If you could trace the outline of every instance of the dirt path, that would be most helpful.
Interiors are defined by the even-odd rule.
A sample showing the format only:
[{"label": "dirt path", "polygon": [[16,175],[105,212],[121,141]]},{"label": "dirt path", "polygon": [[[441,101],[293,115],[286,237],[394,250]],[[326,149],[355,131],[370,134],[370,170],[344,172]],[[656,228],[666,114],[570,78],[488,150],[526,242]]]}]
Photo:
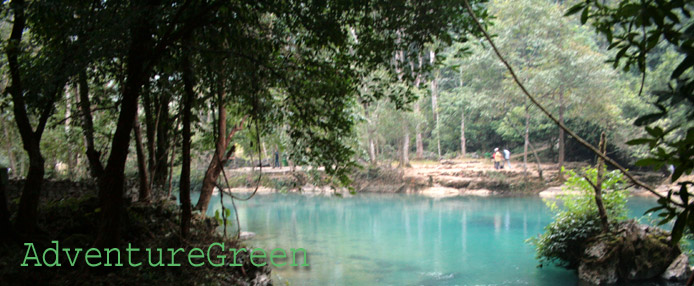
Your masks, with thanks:
[{"label": "dirt path", "polygon": [[[411,161],[411,166],[407,168],[398,168],[394,166],[366,167],[355,175],[352,187],[358,192],[395,193],[410,193],[427,195],[437,197],[469,195],[479,196],[502,195],[526,195],[542,193],[551,196],[564,192],[558,179],[558,173],[559,169],[557,164],[541,164],[543,179],[539,177],[536,163],[529,164],[526,172],[521,161],[512,160],[510,168],[495,170],[492,161],[488,159],[452,159],[439,161]],[[321,193],[334,193],[330,186],[316,186],[306,179],[305,173],[310,168],[298,167],[294,173],[289,167],[275,168],[266,167],[262,169],[265,180],[260,191],[265,192],[288,191],[292,192]],[[228,169],[227,174],[233,177],[250,177],[251,173],[259,168]],[[245,184],[235,185],[228,191],[237,192],[249,192],[249,186],[256,184],[246,179]],[[583,163],[566,163],[566,169],[578,169],[587,165]],[[347,193],[345,188],[339,192]]]},{"label": "dirt path", "polygon": [[[494,170],[492,161],[483,159],[467,159],[465,160],[454,159],[450,160],[443,160],[441,163],[431,162],[411,161],[412,168],[405,168],[405,177],[426,177],[431,176],[439,179],[453,176],[462,179],[473,179],[478,178],[486,174],[495,173],[502,174],[513,177],[524,175],[524,168],[522,162],[514,161],[511,162],[511,168],[506,168],[498,170]],[[546,180],[557,176],[558,169],[557,164],[542,164],[543,174]],[[537,169],[535,164],[529,164],[527,169],[528,177],[538,177]]]},{"label": "dirt path", "polygon": [[436,162],[411,161],[412,168],[404,168],[403,180],[416,187],[418,193],[434,196],[447,196],[468,195],[485,196],[496,194],[512,195],[523,193],[536,193],[544,189],[544,185],[555,180],[558,170],[556,164],[542,164],[544,181],[540,180],[537,172],[536,165],[529,165],[526,174],[522,162],[512,161],[510,168],[494,170],[492,160],[478,159],[453,159]]}]

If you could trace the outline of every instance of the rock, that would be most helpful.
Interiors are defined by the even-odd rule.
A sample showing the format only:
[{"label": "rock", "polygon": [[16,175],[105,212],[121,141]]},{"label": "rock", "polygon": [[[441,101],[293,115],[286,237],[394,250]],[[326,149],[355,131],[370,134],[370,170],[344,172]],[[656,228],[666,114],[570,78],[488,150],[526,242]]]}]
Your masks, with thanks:
[{"label": "rock", "polygon": [[669,234],[658,228],[642,225],[632,220],[622,224],[618,229],[617,232],[622,240],[620,255],[620,263],[621,273],[626,274],[626,279],[631,280],[640,280],[649,279],[657,277],[665,271],[672,262],[680,253],[679,246],[671,244]]},{"label": "rock", "polygon": [[251,239],[257,235],[253,232],[251,232],[241,231],[239,238],[242,240],[246,240]]},{"label": "rock", "polygon": [[433,187],[429,188],[425,188],[421,190],[420,190],[419,194],[422,195],[436,198],[451,197],[460,195],[460,191],[458,189],[445,187]]},{"label": "rock", "polygon": [[486,197],[490,196],[493,192],[487,189],[477,189],[473,190],[467,190],[461,191],[461,195],[476,196],[482,197]]},{"label": "rock", "polygon": [[539,196],[543,198],[552,198],[556,197],[560,195],[569,194],[576,194],[580,193],[576,191],[566,190],[565,187],[560,186],[556,186],[554,187],[550,187],[539,193]]},{"label": "rock", "polygon": [[578,275],[580,280],[587,282],[592,285],[605,285],[614,284],[619,280],[618,271],[618,267],[619,257],[615,253],[611,251],[612,247],[607,242],[602,240],[588,246],[585,251],[585,256],[578,269]]},{"label": "rock", "polygon": [[686,281],[691,274],[691,271],[689,267],[689,257],[685,254],[680,254],[668,267],[665,272],[661,276],[661,278],[671,281]]},{"label": "rock", "polygon": [[404,176],[403,179],[406,182],[411,185],[420,187],[423,186],[429,186],[429,177],[431,176],[417,176],[411,175],[409,176]]},{"label": "rock", "polygon": [[385,184],[381,185],[369,185],[365,186],[359,190],[359,192],[363,192],[384,193],[395,193],[400,192],[407,191],[406,186],[405,184]]},{"label": "rock", "polygon": [[467,179],[451,176],[440,176],[438,179],[439,184],[445,187],[460,189],[463,188],[467,188],[470,184],[472,180],[468,178]]},{"label": "rock", "polygon": [[613,235],[601,235],[593,238],[593,242],[589,243],[585,250],[578,269],[579,278],[583,281],[596,285],[614,284],[619,280],[633,281],[650,279],[660,276],[673,264],[673,272],[667,277],[687,275],[688,260],[676,262],[676,258],[681,261],[679,246],[672,244],[668,233],[658,228],[640,224],[635,221],[631,220],[621,223],[615,230]]},{"label": "rock", "polygon": [[510,188],[510,184],[506,181],[502,179],[503,180],[487,180],[477,181],[475,185],[472,181],[468,187],[468,188],[473,189],[488,189],[494,191],[508,191]]},{"label": "rock", "polygon": [[251,281],[251,285],[255,286],[259,286],[272,285],[272,282],[268,274],[263,273],[258,275]]}]

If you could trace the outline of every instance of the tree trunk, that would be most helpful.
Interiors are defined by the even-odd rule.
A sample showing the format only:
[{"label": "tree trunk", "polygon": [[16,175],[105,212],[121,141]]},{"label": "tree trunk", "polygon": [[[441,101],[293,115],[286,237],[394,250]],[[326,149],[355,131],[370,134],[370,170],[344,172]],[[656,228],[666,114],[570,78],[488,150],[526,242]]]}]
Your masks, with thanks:
[{"label": "tree trunk", "polygon": [[[16,0],[10,3],[11,8],[14,12],[14,21],[9,41],[7,45],[6,52],[10,76],[10,85],[8,90],[12,98],[14,115],[24,148],[29,156],[29,168],[24,187],[19,204],[16,223],[17,230],[26,233],[31,233],[36,231],[37,211],[44,173],[44,160],[40,151],[40,142],[44,128],[53,107],[53,102],[55,98],[55,93],[43,108],[38,125],[34,131],[32,127],[25,107],[24,94],[18,58],[20,53],[20,44],[25,26],[24,1]],[[54,92],[58,92],[57,86]]]},{"label": "tree trunk", "polygon": [[[422,159],[423,157],[423,139],[421,129],[421,123],[418,119],[415,126],[415,132],[416,154],[416,158],[418,159]],[[414,111],[416,115],[422,114],[421,113],[421,111],[419,101],[417,100],[414,105]]]},{"label": "tree trunk", "polygon": [[[562,179],[563,175],[562,168],[564,167],[565,151],[565,132],[563,128],[559,128],[559,148],[558,152],[559,178]],[[559,92],[559,122],[564,125],[564,109],[563,92]]]},{"label": "tree trunk", "polygon": [[[192,65],[190,58],[189,50],[184,47],[183,66],[184,96],[182,123],[182,149],[181,147],[182,164],[180,178],[180,198],[182,214],[181,215],[181,236],[186,239],[189,234],[190,224],[192,214],[191,211],[192,208],[190,194],[190,164],[191,158],[190,154],[191,132],[190,128],[191,108],[192,102],[195,95],[193,88],[194,83]],[[189,36],[184,41],[184,45],[189,44]]]},{"label": "tree trunk", "polygon": [[6,142],[6,146],[8,155],[9,158],[11,171],[9,176],[12,176],[20,170],[16,169],[18,168],[16,159],[13,150],[12,152],[13,146],[11,138],[10,140],[9,132],[8,132],[11,127],[9,122],[3,122],[3,129]]},{"label": "tree trunk", "polygon": [[29,156],[29,168],[24,187],[19,204],[16,223],[18,230],[25,233],[31,233],[36,229],[37,211],[42,185],[44,178],[44,160],[40,152],[38,141],[35,145],[29,146],[27,151]]},{"label": "tree trunk", "polygon": [[[71,120],[71,108],[72,108],[70,99],[71,101],[70,93],[66,91],[65,96],[65,101],[66,107],[65,105],[64,120],[64,130],[67,138],[69,135]],[[75,95],[77,94],[77,90],[75,88]]]},{"label": "tree trunk", "polygon": [[[265,144],[265,142],[260,141],[262,142],[261,147],[262,145],[262,150],[263,158],[268,158],[267,151]],[[262,164],[262,158],[259,158],[260,164]]]},{"label": "tree trunk", "polygon": [[466,157],[466,146],[465,127],[465,112],[464,107],[462,111],[461,109],[461,134],[460,138],[461,148],[461,157],[464,158]]},{"label": "tree trunk", "polygon": [[[214,154],[209,164],[204,176],[199,199],[195,207],[196,210],[200,210],[202,214],[205,214],[208,208],[209,203],[219,175],[223,166],[221,165],[222,157],[227,146],[221,146],[224,136],[223,136],[218,139],[217,146]],[[220,121],[222,117],[220,113]]]},{"label": "tree trunk", "polygon": [[83,118],[82,123],[83,134],[85,139],[86,151],[86,155],[88,160],[91,176],[97,181],[104,171],[103,166],[100,160],[100,153],[95,149],[94,138],[94,132],[92,115],[91,110],[91,105],[89,95],[89,87],[88,85],[86,71],[81,71],[78,76],[79,92],[79,97],[80,99],[79,104]]},{"label": "tree trunk", "polygon": [[376,142],[377,158],[383,158],[385,156],[383,152],[384,152],[383,147],[384,143],[382,142],[378,142],[378,141]]},{"label": "tree trunk", "polygon": [[[439,127],[438,104],[438,78],[439,74],[438,71],[434,71],[434,75],[433,75],[431,83],[432,105],[432,111],[434,119],[435,125],[435,131],[437,143],[438,159],[441,160],[441,148],[439,132]],[[430,50],[430,64],[434,67],[436,54],[434,50]]]},{"label": "tree trunk", "polygon": [[[94,247],[99,248],[117,247],[120,241],[121,219],[123,213],[124,175],[124,170],[127,157],[131,131],[137,111],[138,100],[143,84],[149,77],[150,63],[156,55],[152,54],[153,40],[149,24],[145,17],[140,17],[130,30],[132,38],[126,60],[126,78],[124,86],[120,112],[115,133],[112,139],[111,150],[104,173],[109,176],[101,176],[99,182],[99,197],[102,208],[102,216]],[[134,4],[144,6],[148,4]],[[144,9],[149,7],[138,7]]]},{"label": "tree trunk", "polygon": [[376,165],[376,158],[374,142],[373,138],[374,134],[374,131],[369,116],[368,105],[364,103],[365,117],[368,121],[367,128],[367,134],[368,140],[367,138],[368,150],[369,160],[370,164],[375,165]]},{"label": "tree trunk", "polygon": [[368,142],[369,146],[369,150],[370,162],[372,165],[376,165],[377,163],[376,155],[375,144],[373,139],[370,135]]},{"label": "tree trunk", "polygon": [[[173,170],[175,158],[176,150],[176,136],[174,135],[172,142],[172,148],[170,156],[169,170],[168,179],[168,184],[167,199],[171,197],[172,190],[172,186]],[[175,128],[178,129],[178,123]]]},{"label": "tree trunk", "polygon": [[[402,81],[404,75],[403,72],[404,66],[403,68],[404,62],[404,52],[401,50],[397,50],[395,56],[395,64],[396,74],[399,82],[403,82]],[[398,35],[398,39],[399,41],[399,37]]]},{"label": "tree trunk", "polygon": [[6,189],[8,181],[8,173],[6,168],[0,168],[0,230],[2,230],[0,233],[0,242],[6,241],[12,238],[13,233],[11,224],[10,223],[10,213],[8,207],[7,199],[6,194]]},{"label": "tree trunk", "polygon": [[[78,152],[73,152],[72,158],[73,157],[74,158],[75,166],[76,170],[75,175],[80,177],[84,177],[88,176],[88,170],[85,170],[87,169],[81,167],[81,154]],[[75,93],[74,100],[75,100],[74,105],[77,110],[77,113],[80,114],[80,103],[79,88],[78,83],[74,83],[74,89]],[[77,121],[80,122],[82,121]]]},{"label": "tree trunk", "polygon": [[[595,199],[601,221],[602,229],[605,234],[609,231],[609,226],[607,214],[603,203],[602,196],[603,167],[603,159],[598,156],[596,185],[594,186],[595,192]],[[605,134],[603,131],[601,134],[599,146],[601,153],[606,154],[606,141]]]},{"label": "tree trunk", "polygon": [[219,79],[218,88],[219,88],[217,102],[218,111],[217,130],[217,141],[215,147],[215,151],[206,171],[203,180],[200,197],[196,205],[195,209],[200,210],[202,214],[206,213],[214,188],[221,170],[224,166],[222,164],[224,154],[227,148],[226,135],[226,122],[225,95],[223,79]]},{"label": "tree trunk", "polygon": [[543,171],[541,166],[541,162],[538,155],[536,150],[532,144],[528,140],[528,144],[532,151],[535,159],[536,159],[536,162],[538,171],[538,175],[541,181],[544,181],[543,175]]},{"label": "tree trunk", "polygon": [[[540,180],[544,181],[543,174],[543,173],[540,160],[536,150],[532,144],[529,140],[526,135],[525,143],[526,141],[527,145],[528,146],[524,148],[524,160],[527,165],[527,147],[531,147],[530,148],[532,151],[536,161],[538,173]],[[526,108],[526,133],[528,133],[528,128],[529,116],[527,112],[527,105]],[[519,134],[521,133],[513,124],[509,123],[509,125],[515,132]]]},{"label": "tree trunk", "polygon": [[[465,104],[461,109],[461,157],[464,159],[466,156],[466,147],[465,126]],[[459,69],[460,77],[459,83],[459,87],[462,92],[463,82],[463,69],[462,65]]]},{"label": "tree trunk", "polygon": [[[418,119],[415,128],[416,138],[415,136],[416,144],[416,155],[417,159],[423,158],[423,141],[421,129],[421,123]],[[421,54],[422,53],[418,53],[418,61],[419,65],[417,73],[415,77],[415,88],[418,89],[421,83],[422,76],[423,58]],[[414,109],[416,116],[421,114],[420,104],[418,99],[414,104]],[[414,71],[414,65],[412,64],[413,73]]]},{"label": "tree trunk", "polygon": [[402,157],[403,167],[408,167],[410,166],[409,161],[409,150],[410,144],[409,146],[410,140],[409,133],[403,125],[404,138],[403,139],[403,148]]},{"label": "tree trunk", "polygon": [[149,202],[151,193],[148,176],[146,161],[142,140],[140,124],[136,114],[135,118],[133,130],[135,137],[136,152],[138,169],[139,179],[139,196],[138,200],[141,202]]},{"label": "tree trunk", "polygon": [[[220,78],[217,85],[219,89],[217,103],[218,107],[217,140],[213,157],[212,157],[204,176],[199,199],[195,207],[196,210],[200,210],[202,214],[206,213],[215,185],[225,163],[234,151],[233,147],[227,152],[228,147],[234,134],[240,130],[246,118],[244,117],[239,124],[235,127],[227,134],[225,99],[226,95],[224,80]],[[263,143],[263,151],[265,147]]]},{"label": "tree trunk", "polygon": [[[215,185],[224,165],[224,164],[233,153],[235,149],[233,145],[227,152],[229,144],[233,135],[241,129],[245,120],[245,117],[227,136],[226,131],[226,124],[219,125],[225,129],[220,128],[220,135],[217,142],[215,152],[209,164],[204,176],[199,199],[195,207],[195,210],[199,210],[204,214],[206,213]],[[226,121],[225,113],[220,113],[220,122],[223,118]],[[220,107],[220,111],[225,111],[223,106]],[[220,99],[224,96],[221,94]]]},{"label": "tree trunk", "polygon": [[402,141],[397,143],[398,144],[397,153],[395,154],[398,159],[398,168],[403,168],[404,166],[404,158],[403,151],[404,153]]},{"label": "tree trunk", "polygon": [[155,171],[153,175],[153,181],[155,186],[161,188],[165,185],[167,176],[167,168],[169,145],[171,138],[169,138],[169,130],[171,129],[171,125],[169,111],[169,106],[170,96],[161,94],[159,96],[159,112],[157,115],[156,147],[155,154]]},{"label": "tree trunk", "polygon": [[148,168],[150,176],[150,189],[153,185],[153,176],[155,172],[155,161],[156,126],[157,124],[154,118],[154,114],[158,114],[158,112],[153,111],[152,101],[151,99],[152,95],[149,89],[149,84],[145,83],[143,94],[143,108],[145,112],[145,121],[147,144]]},{"label": "tree trunk", "polygon": [[523,157],[524,171],[524,175],[527,179],[527,157],[528,153],[529,137],[529,122],[530,116],[529,111],[529,107],[527,104],[525,107],[525,125],[524,146],[524,153]]},{"label": "tree trunk", "polygon": [[[65,92],[65,101],[64,124],[64,130],[66,138],[69,138],[70,134],[71,116],[72,107],[71,96],[70,92]],[[65,144],[66,149],[67,153],[66,155],[67,173],[68,177],[73,178],[75,168],[73,159],[72,144]],[[75,97],[77,97],[77,90],[72,91],[75,93]],[[66,88],[69,89],[69,86]]]}]

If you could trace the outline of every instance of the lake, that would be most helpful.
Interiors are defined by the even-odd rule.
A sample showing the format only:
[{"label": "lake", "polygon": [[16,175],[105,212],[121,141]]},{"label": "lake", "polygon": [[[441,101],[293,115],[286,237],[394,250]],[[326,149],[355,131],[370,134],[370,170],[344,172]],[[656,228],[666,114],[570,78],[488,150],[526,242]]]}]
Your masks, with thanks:
[{"label": "lake", "polygon": [[[249,202],[237,202],[240,224],[243,231],[255,232],[257,236],[246,243],[269,250],[275,248],[305,248],[309,254],[310,267],[286,267],[272,269],[275,285],[370,285],[575,285],[577,281],[575,272],[551,266],[537,267],[534,250],[525,240],[539,234],[552,219],[548,209],[539,197],[458,197],[437,199],[418,195],[362,194],[346,198],[292,194],[255,195]],[[634,197],[629,200],[630,216],[639,217],[648,209],[656,204],[654,199]],[[220,209],[219,197],[213,197],[208,214],[214,216],[215,210]]]}]

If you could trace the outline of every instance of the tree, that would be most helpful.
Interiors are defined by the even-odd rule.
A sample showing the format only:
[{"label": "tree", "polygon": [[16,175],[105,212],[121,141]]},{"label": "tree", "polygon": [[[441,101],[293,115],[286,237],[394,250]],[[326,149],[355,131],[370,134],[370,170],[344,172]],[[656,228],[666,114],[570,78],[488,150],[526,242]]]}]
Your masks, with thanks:
[{"label": "tree", "polygon": [[[644,126],[648,136],[626,142],[631,145],[646,145],[651,151],[648,157],[637,162],[638,165],[658,168],[668,164],[674,167],[671,179],[674,184],[683,174],[690,174],[694,168],[694,128],[691,123],[694,118],[694,70],[694,42],[692,38],[693,21],[692,14],[693,5],[686,1],[640,1],[625,0],[607,4],[597,1],[586,1],[575,5],[567,10],[566,15],[579,13],[582,24],[590,23],[596,32],[604,36],[610,47],[619,51],[611,58],[614,68],[621,67],[625,72],[635,68],[642,76],[642,91],[645,84],[648,56],[656,51],[659,44],[677,51],[681,56],[676,65],[670,67],[671,72],[668,79],[658,78],[663,82],[667,82],[667,88],[651,91],[656,97],[654,105],[658,108],[657,112],[644,115],[634,121],[635,126]],[[684,181],[679,183],[680,190],[670,190],[667,196],[660,195],[659,206],[649,211],[663,210],[665,214],[662,224],[675,219],[672,231],[672,240],[676,242],[680,240],[685,229],[694,230],[694,207],[691,203],[689,188],[694,182]],[[662,121],[676,115],[679,119],[670,124]],[[694,275],[688,280],[688,286],[694,282]],[[679,201],[671,199],[673,194],[679,197]]]},{"label": "tree", "polygon": [[79,104],[82,115],[82,128],[85,139],[86,151],[86,156],[88,160],[90,172],[93,178],[98,180],[103,174],[103,166],[101,162],[101,155],[96,149],[94,135],[94,126],[92,117],[91,104],[89,93],[89,88],[86,71],[81,71],[78,76],[78,80],[80,104]]},{"label": "tree", "polygon": [[[542,102],[549,105],[552,110],[559,111],[566,124],[574,128],[592,121],[595,125],[590,129],[581,130],[580,135],[597,139],[595,129],[605,130],[612,137],[609,142],[620,142],[630,130],[621,109],[631,108],[633,102],[620,102],[622,96],[633,96],[636,92],[627,88],[628,82],[613,71],[603,61],[607,59],[606,51],[599,46],[586,29],[581,29],[578,24],[562,17],[562,4],[544,1],[500,1],[490,1],[488,8],[496,23],[489,29],[495,36],[501,52],[507,56],[512,65],[522,68],[521,80],[526,83],[529,89],[540,94]],[[440,84],[441,96],[440,131],[443,153],[460,149],[462,116],[465,115],[467,147],[474,150],[505,146],[520,153],[525,145],[525,132],[520,131],[527,114],[528,139],[541,147],[565,145],[560,134],[551,122],[532,109],[526,114],[524,110],[525,102],[503,66],[486,46],[474,44],[465,44],[451,47],[440,52],[443,59]],[[453,110],[462,106],[451,104],[461,100],[465,113]],[[561,159],[563,152],[556,152],[557,159]],[[573,155],[574,160],[581,157]]]},{"label": "tree", "polygon": [[[54,103],[62,92],[72,67],[73,56],[65,53],[67,48],[71,47],[65,34],[54,35],[55,41],[48,41],[39,29],[35,35],[35,40],[45,43],[43,49],[30,53],[25,50],[24,37],[24,32],[28,24],[40,26],[40,18],[34,18],[37,14],[26,13],[27,4],[22,0],[10,2],[10,7],[13,13],[14,20],[11,33],[5,51],[7,58],[11,83],[7,89],[12,99],[14,117],[25,149],[29,158],[29,168],[26,181],[21,196],[16,224],[18,230],[25,233],[31,233],[36,230],[37,211],[44,173],[44,159],[41,153],[40,142],[48,120],[54,109]],[[27,107],[38,114],[38,123],[36,127],[32,127],[30,116]],[[27,77],[35,80],[34,84],[29,87],[26,83]],[[19,62],[21,61],[31,62],[31,64]],[[33,66],[27,69],[22,66]]]},{"label": "tree", "polygon": [[[131,41],[123,60],[126,66],[120,113],[118,120],[117,127],[112,139],[111,150],[105,170],[110,176],[102,176],[99,182],[99,195],[102,206],[102,222],[94,245],[98,248],[117,246],[120,236],[120,216],[122,212],[123,198],[124,169],[130,140],[130,134],[137,111],[138,98],[145,82],[149,79],[153,67],[167,50],[186,33],[208,22],[211,11],[217,4],[205,3],[191,6],[187,5],[171,8],[156,1],[147,1],[129,4],[128,10],[134,17],[129,27],[128,36]],[[178,15],[173,17],[181,22],[169,23],[156,39],[153,35],[153,31],[157,26],[157,21],[165,21],[167,15]],[[151,15],[158,15],[163,18],[152,18]]]},{"label": "tree", "polygon": [[[195,93],[193,89],[194,81],[193,69],[191,59],[190,47],[186,47],[183,51],[182,60],[182,75],[185,88],[183,101],[182,130],[182,148],[181,146],[182,166],[180,180],[181,214],[181,236],[186,239],[189,234],[192,206],[190,196],[190,163],[191,159],[190,155],[191,135],[191,111],[193,102],[195,97]],[[189,33],[181,42],[186,45],[190,45],[191,37]]]},{"label": "tree", "polygon": [[[140,174],[150,173],[151,185],[161,187],[166,170],[173,135],[170,129],[178,119],[184,125],[183,145],[191,142],[198,115],[217,109],[218,135],[230,121],[247,117],[255,124],[257,137],[282,129],[294,145],[288,152],[296,163],[324,166],[327,173],[343,183],[348,182],[347,171],[353,166],[354,142],[350,140],[356,123],[354,116],[358,101],[357,84],[363,72],[383,67],[392,73],[394,69],[390,61],[396,52],[420,49],[432,36],[450,42],[455,36],[467,33],[469,22],[460,13],[460,3],[446,3],[376,0],[364,2],[339,1],[317,2],[293,1],[267,1],[243,3],[210,0],[201,2],[169,0],[67,3],[59,7],[49,1],[35,0],[28,4],[20,0],[9,3],[14,20],[6,51],[12,83],[8,90],[13,100],[14,116],[30,161],[27,189],[23,192],[19,218],[30,228],[34,222],[43,170],[43,160],[40,150],[41,135],[60,95],[69,81],[77,82],[80,96],[72,96],[59,108],[67,120],[71,120],[73,99],[78,97],[87,156],[92,174],[97,179],[102,218],[94,247],[118,247],[123,213],[126,160],[135,133],[135,148],[140,156]],[[136,127],[141,96],[144,115],[146,146]],[[182,202],[187,205],[189,186],[185,186],[188,174],[182,174]],[[100,108],[119,115],[116,121],[94,114]],[[394,93],[391,99],[396,102],[412,101],[405,93]],[[218,137],[221,149],[230,149],[228,135]],[[189,146],[182,146],[183,164],[190,164]],[[38,79],[35,88],[22,83],[29,77]],[[413,80],[410,73],[402,72],[402,81],[408,84]],[[408,139],[401,142],[403,155],[409,150]],[[188,215],[184,211],[181,230],[184,235]],[[108,137],[98,133],[105,125],[109,132]],[[199,107],[216,100],[215,108]],[[183,108],[182,112],[169,112],[173,106]],[[215,173],[224,166],[222,162],[211,170]],[[143,181],[143,199],[147,197],[147,189]],[[146,149],[148,170],[143,168]],[[182,100],[171,94],[185,94]],[[29,122],[39,122],[35,130]],[[220,67],[202,63],[220,63]],[[111,141],[101,149],[102,141]],[[184,41],[184,36],[190,36],[192,41]]]},{"label": "tree", "polygon": [[[438,109],[439,107],[438,103],[439,89],[438,87],[439,83],[439,70],[434,70],[430,83],[431,95],[431,100],[432,110],[434,122],[434,131],[436,135],[438,158],[440,161],[441,157],[441,144],[440,140],[439,119]],[[436,53],[432,48],[429,52],[429,59],[432,66],[436,64]]]}]

